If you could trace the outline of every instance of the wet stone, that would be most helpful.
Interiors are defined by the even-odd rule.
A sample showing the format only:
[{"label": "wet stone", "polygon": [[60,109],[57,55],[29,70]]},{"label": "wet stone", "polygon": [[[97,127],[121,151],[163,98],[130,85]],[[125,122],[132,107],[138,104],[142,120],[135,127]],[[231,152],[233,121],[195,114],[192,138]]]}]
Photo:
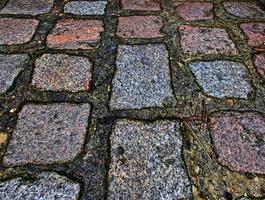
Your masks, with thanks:
[{"label": "wet stone", "polygon": [[190,64],[189,66],[194,74],[199,84],[203,89],[205,93],[211,96],[221,98],[225,97],[244,98],[248,98],[248,95],[252,90],[248,80],[248,75],[246,67],[242,64],[237,62],[221,60],[215,60],[217,61],[205,62],[195,62]]},{"label": "wet stone", "polygon": [[214,141],[215,148],[219,157],[218,156],[218,161],[223,165],[227,166],[232,170],[237,171],[243,173],[250,173],[265,174],[265,117],[259,113],[253,112],[240,113],[234,112],[227,112],[214,115],[211,119],[210,127],[212,136]]},{"label": "wet stone", "polygon": [[109,175],[108,199],[159,199],[188,199],[191,194],[191,187],[182,158],[182,137],[179,131],[179,123],[175,121],[161,120],[150,123],[146,123],[139,121],[126,120],[124,119],[117,122],[110,138],[111,144],[111,161]]},{"label": "wet stone", "polygon": [[255,66],[256,66],[257,70],[257,71],[261,76],[262,77],[265,79],[265,53],[260,53],[262,54],[258,54],[254,55],[253,61]]},{"label": "wet stone", "polygon": [[92,65],[89,59],[85,57],[75,56],[70,56],[66,54],[45,54],[38,58],[35,62],[35,67],[32,81],[32,85],[42,90],[61,91],[77,92],[81,91],[85,91],[90,89],[91,78],[92,76],[91,71]]},{"label": "wet stone", "polygon": [[159,107],[169,103],[174,103],[175,99],[171,88],[168,55],[168,53],[165,46],[161,44],[151,44],[147,45],[119,45],[116,63],[117,70],[113,80],[112,95],[110,103],[110,107],[113,109],[137,109],[149,107]]},{"label": "wet stone", "polygon": [[96,1],[92,2],[82,1],[73,1],[66,3],[66,4],[64,8],[64,12],[67,13],[78,15],[102,15],[105,13],[105,9],[107,4],[107,1]]},{"label": "wet stone", "polygon": [[0,93],[6,92],[13,84],[13,83],[15,79],[18,75],[24,68],[29,59],[29,56],[25,54],[0,54]]},{"label": "wet stone", "polygon": [[18,121],[8,146],[7,151],[3,159],[3,164],[7,166],[11,166],[29,164],[38,164],[43,165],[47,164],[62,163],[72,160],[81,152],[84,142],[87,130],[88,120],[90,112],[90,106],[87,104],[76,104],[63,103],[59,104],[37,105],[27,104],[18,115]]},{"label": "wet stone", "polygon": [[187,25],[182,25],[178,28],[181,34],[181,47],[184,53],[190,55],[208,55],[212,54],[214,55],[218,54],[227,55],[238,55],[239,53],[234,43],[229,37],[228,33],[225,29],[217,28],[195,27]]},{"label": "wet stone", "polygon": [[131,10],[148,11],[160,11],[160,0],[121,0],[122,9],[127,10]]},{"label": "wet stone", "polygon": [[31,199],[42,200],[77,200],[79,195],[80,189],[80,185],[77,183],[72,181],[66,177],[60,175],[56,173],[44,172],[30,179],[31,180],[26,180],[21,177],[5,181],[0,183],[0,192],[1,200],[27,200]]}]

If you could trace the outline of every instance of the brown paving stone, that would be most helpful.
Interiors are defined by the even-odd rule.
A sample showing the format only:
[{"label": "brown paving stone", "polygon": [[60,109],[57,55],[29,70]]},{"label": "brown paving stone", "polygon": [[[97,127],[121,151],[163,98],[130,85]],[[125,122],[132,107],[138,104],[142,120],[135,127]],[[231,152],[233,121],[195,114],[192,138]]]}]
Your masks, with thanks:
[{"label": "brown paving stone", "polygon": [[160,32],[160,31],[163,25],[163,23],[162,18],[155,16],[132,16],[128,17],[119,17],[119,20],[117,34],[118,37],[127,38],[157,38],[165,36]]},{"label": "brown paving stone", "polygon": [[14,45],[21,44],[29,42],[32,38],[34,34],[39,23],[39,21],[34,19],[25,19],[5,18],[0,18],[0,45]]},{"label": "brown paving stone", "polygon": [[122,8],[126,10],[131,10],[148,11],[159,11],[160,9],[160,0],[121,0]]},{"label": "brown paving stone", "polygon": [[47,43],[48,47],[59,49],[82,49],[86,50],[89,49],[93,49],[90,44],[92,44],[99,41],[100,39],[100,33],[104,31],[103,25],[102,21],[98,20],[94,20],[86,19],[88,20],[74,19],[63,19],[59,21],[58,21],[55,27],[52,31],[48,36],[47,39]]},{"label": "brown paving stone", "polygon": [[265,79],[265,53],[260,53],[262,54],[258,54],[254,55],[253,60],[254,64],[256,67],[259,74]]}]

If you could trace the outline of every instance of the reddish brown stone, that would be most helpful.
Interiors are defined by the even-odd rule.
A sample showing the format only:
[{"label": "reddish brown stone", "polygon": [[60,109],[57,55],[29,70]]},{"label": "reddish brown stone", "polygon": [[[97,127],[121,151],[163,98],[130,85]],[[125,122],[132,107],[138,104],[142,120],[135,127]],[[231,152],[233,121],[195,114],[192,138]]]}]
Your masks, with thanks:
[{"label": "reddish brown stone", "polygon": [[213,3],[209,2],[177,2],[173,5],[177,7],[175,9],[177,17],[178,16],[184,20],[190,21],[199,20],[206,20],[213,19]]},{"label": "reddish brown stone", "polygon": [[0,18],[0,45],[14,45],[21,44],[29,42],[32,38],[34,34],[39,23],[39,21],[34,19],[25,19],[5,18]]},{"label": "reddish brown stone", "polygon": [[70,19],[63,19],[58,22],[52,32],[48,35],[47,40],[47,45],[52,48],[63,49],[82,49],[86,50],[89,49],[93,49],[90,44],[92,44],[99,41],[100,39],[100,33],[104,31],[103,25],[102,21],[98,20],[90,20]]},{"label": "reddish brown stone", "polygon": [[265,53],[260,53],[262,54],[258,54],[254,55],[253,61],[255,65],[257,68],[258,73],[265,79]]},{"label": "reddish brown stone", "polygon": [[129,17],[120,17],[119,20],[118,28],[117,32],[117,36],[124,38],[156,38],[165,36],[160,32],[160,31],[163,25],[163,22],[161,18],[156,16],[131,16]]},{"label": "reddish brown stone", "polygon": [[121,0],[122,8],[126,10],[132,10],[149,11],[159,11],[160,9],[160,0]]}]

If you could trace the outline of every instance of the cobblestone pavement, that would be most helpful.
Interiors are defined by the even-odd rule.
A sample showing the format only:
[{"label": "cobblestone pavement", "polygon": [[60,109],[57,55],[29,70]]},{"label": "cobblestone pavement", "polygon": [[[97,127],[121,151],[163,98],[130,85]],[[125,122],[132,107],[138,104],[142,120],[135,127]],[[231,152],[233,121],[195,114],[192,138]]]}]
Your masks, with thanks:
[{"label": "cobblestone pavement", "polygon": [[200,200],[265,199],[265,1],[247,0],[243,1],[219,0],[196,1],[182,0],[84,0],[80,1],[60,0],[0,0],[0,200],[7,200],[99,200],[103,199],[114,200],[140,199],[157,200],[195,199]]}]

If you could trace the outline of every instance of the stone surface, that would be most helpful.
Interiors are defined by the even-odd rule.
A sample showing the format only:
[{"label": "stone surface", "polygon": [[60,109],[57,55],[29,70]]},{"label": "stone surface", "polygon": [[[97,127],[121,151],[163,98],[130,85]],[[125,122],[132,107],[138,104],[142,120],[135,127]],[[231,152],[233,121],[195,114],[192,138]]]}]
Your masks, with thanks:
[{"label": "stone surface", "polygon": [[265,53],[260,53],[262,54],[258,54],[254,55],[253,60],[254,64],[256,67],[257,68],[257,72],[265,79]]},{"label": "stone surface", "polygon": [[165,46],[161,44],[150,44],[148,45],[119,45],[116,63],[117,70],[113,80],[112,95],[110,103],[110,107],[113,109],[138,109],[148,107],[161,107],[166,102],[175,100],[172,91],[170,81],[169,63],[168,58],[168,53]]},{"label": "stone surface", "polygon": [[36,3],[36,0],[8,0],[8,2],[4,8],[0,11],[0,14],[19,14],[36,15],[50,12],[53,6],[53,0],[38,0]]},{"label": "stone surface", "polygon": [[18,75],[24,68],[29,59],[29,56],[25,54],[0,54],[0,93],[6,92],[12,85],[15,79]]},{"label": "stone surface", "polygon": [[160,0],[121,0],[122,9],[127,10],[131,10],[148,11],[160,11]]},{"label": "stone surface", "polygon": [[110,138],[111,144],[111,161],[109,175],[109,188],[108,199],[182,199],[180,198],[186,199],[190,196],[191,190],[190,184],[182,158],[182,137],[179,131],[179,126],[178,122],[165,120],[162,120],[151,123],[146,123],[139,121],[123,120],[119,120],[116,124],[113,132]]},{"label": "stone surface", "polygon": [[178,2],[174,3],[176,15],[184,20],[189,21],[202,20],[206,20],[213,19],[214,15],[213,14],[213,3],[209,2]]},{"label": "stone surface", "polygon": [[251,173],[265,174],[265,117],[258,113],[253,112],[239,113],[233,112],[228,113],[224,113],[215,115],[211,119],[211,132],[214,142],[215,148],[217,152],[219,157],[218,159],[221,164],[227,166],[232,170]]},{"label": "stone surface", "polygon": [[84,57],[76,56],[70,56],[66,54],[45,54],[38,58],[35,62],[35,67],[32,81],[32,85],[42,90],[60,91],[64,91],[77,92],[82,91],[89,90],[91,85],[92,73],[91,71],[92,65],[88,58]]},{"label": "stone surface", "polygon": [[195,62],[190,64],[189,66],[194,74],[199,84],[203,89],[205,93],[212,96],[220,98],[226,97],[243,98],[247,98],[252,89],[250,85],[248,80],[248,76],[246,67],[242,64],[237,62],[221,60],[215,60],[217,61],[205,62]]},{"label": "stone surface", "polygon": [[18,115],[18,121],[8,146],[7,151],[3,159],[3,164],[7,166],[21,165],[29,163],[34,164],[46,164],[61,163],[69,161],[73,159],[81,152],[87,131],[88,119],[90,112],[90,106],[87,104],[82,104],[78,105],[66,103],[62,103],[60,104],[37,105],[27,104]]},{"label": "stone surface", "polygon": [[100,33],[104,31],[103,25],[102,21],[98,20],[84,19],[63,19],[58,21],[55,27],[52,31],[48,36],[47,39],[47,43],[48,47],[59,49],[82,49],[86,50],[89,49],[94,49],[90,45],[96,42],[99,42],[100,38]]},{"label": "stone surface", "polygon": [[77,183],[72,181],[65,177],[55,173],[48,172],[44,172],[40,174],[29,180],[24,179],[20,177],[2,182],[0,182],[0,192],[1,200],[11,200],[9,199],[16,200],[77,200],[79,195],[80,189],[80,185]]},{"label": "stone surface", "polygon": [[106,7],[107,3],[107,1],[97,1],[93,2],[81,1],[72,1],[67,3],[66,3],[64,8],[64,12],[67,13],[78,15],[102,15],[105,13],[104,11]]},{"label": "stone surface", "polygon": [[196,27],[191,26],[187,25],[182,25],[178,28],[181,34],[181,47],[184,53],[190,55],[203,55],[216,54],[231,55],[235,55],[239,54],[239,53],[234,43],[229,37],[228,32],[224,29],[218,28]]},{"label": "stone surface", "polygon": [[6,18],[0,18],[0,45],[14,45],[26,43],[30,41],[32,39],[35,32],[39,23],[39,21],[34,19],[26,19]]},{"label": "stone surface", "polygon": [[129,17],[119,17],[118,27],[116,35],[119,37],[124,38],[157,38],[165,36],[160,31],[163,25],[163,19],[157,16],[131,16]]}]

